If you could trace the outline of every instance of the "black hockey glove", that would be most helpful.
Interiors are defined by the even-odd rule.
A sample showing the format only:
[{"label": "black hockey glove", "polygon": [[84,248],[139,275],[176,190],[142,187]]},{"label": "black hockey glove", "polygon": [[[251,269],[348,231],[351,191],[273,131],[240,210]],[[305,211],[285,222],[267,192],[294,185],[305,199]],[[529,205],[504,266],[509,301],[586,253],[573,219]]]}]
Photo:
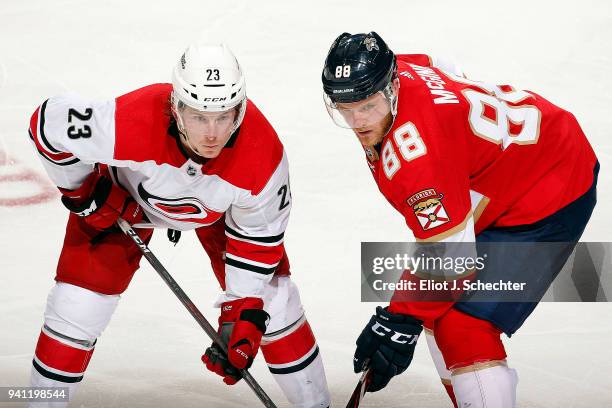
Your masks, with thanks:
[{"label": "black hockey glove", "polygon": [[368,392],[375,392],[380,390],[388,384],[392,377],[402,373],[411,363],[418,338],[422,330],[422,322],[408,315],[395,314],[379,306],[356,341],[357,347],[354,357],[354,369],[355,373],[363,371],[369,367],[371,371],[371,381],[367,389]]}]

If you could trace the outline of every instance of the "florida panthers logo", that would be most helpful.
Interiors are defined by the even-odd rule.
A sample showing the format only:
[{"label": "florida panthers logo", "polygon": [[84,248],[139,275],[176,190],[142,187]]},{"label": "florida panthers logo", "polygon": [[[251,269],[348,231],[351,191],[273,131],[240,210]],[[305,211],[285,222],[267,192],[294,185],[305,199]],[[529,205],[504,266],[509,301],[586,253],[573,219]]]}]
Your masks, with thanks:
[{"label": "florida panthers logo", "polygon": [[406,200],[408,205],[412,207],[415,215],[424,230],[428,230],[449,222],[450,220],[442,203],[443,194],[436,193],[435,189],[432,188],[420,191]]},{"label": "florida panthers logo", "polygon": [[366,37],[363,42],[366,47],[367,50],[370,51],[375,50],[379,51],[379,47],[375,38],[371,37]]},{"label": "florida panthers logo", "polygon": [[138,193],[144,202],[153,210],[167,218],[177,221],[209,225],[218,220],[224,213],[214,211],[208,208],[198,199],[194,197],[169,198],[159,197],[152,194],[145,190],[141,182],[138,186]]}]

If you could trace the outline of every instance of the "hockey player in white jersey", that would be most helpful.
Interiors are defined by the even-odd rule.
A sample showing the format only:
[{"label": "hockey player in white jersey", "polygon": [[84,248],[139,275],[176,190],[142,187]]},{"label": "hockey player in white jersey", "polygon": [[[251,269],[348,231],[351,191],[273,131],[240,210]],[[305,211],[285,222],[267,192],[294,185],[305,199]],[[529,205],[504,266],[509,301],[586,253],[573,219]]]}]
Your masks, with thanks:
[{"label": "hockey player in white jersey", "polygon": [[56,282],[49,295],[34,359],[30,385],[43,387],[68,386],[72,397],[85,372],[98,338],[104,330],[138,266],[142,254],[114,225],[118,217],[140,226],[139,233],[148,243],[154,228],[195,231],[211,261],[213,271],[225,292],[217,304],[221,307],[219,326],[228,343],[228,356],[212,345],[202,358],[207,368],[222,376],[228,385],[241,379],[236,368],[249,367],[260,347],[271,372],[293,407],[328,407],[329,397],[321,355],[304,313],[297,289],[291,279],[283,240],[291,206],[287,157],[274,130],[254,104],[246,96],[244,78],[236,58],[226,46],[195,46],[188,47],[174,69],[172,84],[153,84],[109,101],[96,102],[69,95],[50,98],[35,111],[30,122],[29,135],[50,177],[62,193],[62,202],[71,212],[55,278]]}]

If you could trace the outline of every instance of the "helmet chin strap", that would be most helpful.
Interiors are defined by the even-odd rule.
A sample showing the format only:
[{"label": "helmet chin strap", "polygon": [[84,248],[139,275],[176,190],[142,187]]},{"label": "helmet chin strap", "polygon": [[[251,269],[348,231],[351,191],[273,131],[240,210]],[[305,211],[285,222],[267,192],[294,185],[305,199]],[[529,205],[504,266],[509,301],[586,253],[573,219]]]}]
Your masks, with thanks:
[{"label": "helmet chin strap", "polygon": [[172,105],[171,109],[174,117],[177,123],[178,133],[179,131],[179,136],[184,145],[194,154],[204,159],[207,158],[203,157],[191,143],[187,134],[187,132],[183,123],[182,117],[176,109],[174,105]]},{"label": "helmet chin strap", "polygon": [[[184,125],[182,117],[179,111],[178,104],[182,102],[176,100],[175,102],[174,95],[172,96],[171,107],[172,114],[176,122],[180,138],[184,145],[195,155],[205,160],[209,159],[200,154],[190,141],[187,132],[187,130]],[[233,134],[242,122],[246,109],[246,97],[240,104],[230,109],[236,109],[236,116],[229,135]]]},{"label": "helmet chin strap", "polygon": [[200,157],[204,159],[208,159],[207,158],[201,155],[194,146],[190,143],[189,138],[186,133],[186,130],[183,130],[179,129],[179,134],[181,138],[185,145],[189,148],[191,152]]},{"label": "helmet chin strap", "polygon": [[392,112],[392,118],[388,126],[383,135],[383,140],[389,132],[393,126],[395,120],[395,116]]},{"label": "helmet chin strap", "polygon": [[398,78],[395,78],[384,88],[383,93],[387,94],[387,98],[389,99],[390,105],[390,112],[392,116],[392,119],[387,129],[385,130],[383,138],[387,135],[391,128],[392,128],[397,115],[397,107],[399,92],[400,84],[397,80],[397,93],[393,88],[393,83]]}]

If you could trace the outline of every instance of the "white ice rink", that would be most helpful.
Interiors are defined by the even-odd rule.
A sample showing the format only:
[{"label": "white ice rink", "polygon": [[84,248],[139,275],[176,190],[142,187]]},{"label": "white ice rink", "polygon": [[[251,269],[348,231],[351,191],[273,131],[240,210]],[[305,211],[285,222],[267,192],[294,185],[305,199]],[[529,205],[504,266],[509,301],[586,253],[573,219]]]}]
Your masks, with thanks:
[{"label": "white ice rink", "polygon": [[[612,78],[612,4],[608,1],[353,1],[153,1],[1,0],[0,7],[0,386],[27,385],[34,346],[40,329],[47,292],[51,287],[68,213],[56,198],[39,204],[6,206],[13,200],[36,195],[50,185],[32,180],[13,181],[29,171],[45,175],[27,137],[28,119],[37,105],[50,96],[71,90],[92,98],[111,98],[150,83],[169,81],[172,67],[186,45],[195,40],[226,41],[239,58],[247,77],[247,92],[278,131],[289,155],[294,207],[286,239],[294,279],[299,285],[307,314],[320,344],[335,407],[344,406],[358,377],[351,372],[354,341],[376,305],[360,303],[360,241],[408,241],[411,236],[401,217],[386,203],[373,182],[359,146],[350,133],[334,126],[324,108],[319,74],[331,41],[342,32],[378,31],[395,52],[428,52],[457,60],[470,77],[536,91],[577,115],[600,160],[599,201],[583,241],[610,241],[612,236]],[[244,382],[230,388],[206,370],[199,359],[209,340],[144,260],[105,334],[101,337],[73,407],[258,407],[258,403]],[[505,339],[510,365],[518,370],[520,379],[518,391],[519,407],[612,407],[612,304],[542,303],[512,340]],[[211,305],[219,290],[205,254],[190,231],[175,248],[167,242],[164,231],[158,231],[150,246],[209,319],[216,322],[217,312]],[[419,343],[413,365],[382,392],[367,395],[364,407],[450,407],[423,341]],[[281,408],[288,406],[260,357],[251,371]]]}]

